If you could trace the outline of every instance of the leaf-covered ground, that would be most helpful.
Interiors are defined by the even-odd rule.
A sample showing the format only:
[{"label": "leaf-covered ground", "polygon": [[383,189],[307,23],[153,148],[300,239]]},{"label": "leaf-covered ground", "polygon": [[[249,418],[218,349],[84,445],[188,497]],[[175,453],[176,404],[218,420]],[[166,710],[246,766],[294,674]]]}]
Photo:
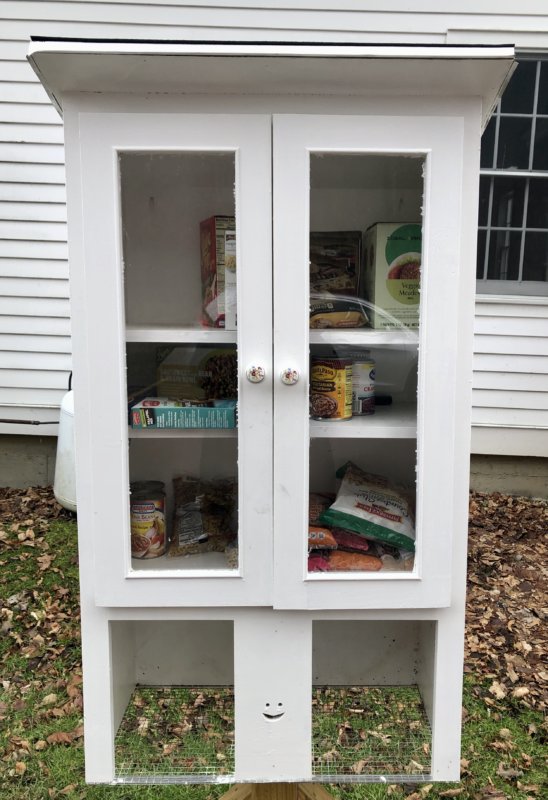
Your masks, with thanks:
[{"label": "leaf-covered ground", "polygon": [[[409,800],[458,796],[465,800],[541,800],[548,797],[546,781],[548,678],[547,653],[547,553],[548,505],[545,501],[475,493],[470,500],[470,541],[464,702],[463,709],[462,783],[458,784],[407,786],[332,786],[333,795],[349,800],[408,796]],[[76,524],[74,517],[59,507],[48,489],[0,490],[0,800],[47,800],[66,797],[90,800],[172,799],[205,800],[219,797],[224,789],[208,787],[122,787],[86,786],[83,781],[83,734],[77,573]]]}]

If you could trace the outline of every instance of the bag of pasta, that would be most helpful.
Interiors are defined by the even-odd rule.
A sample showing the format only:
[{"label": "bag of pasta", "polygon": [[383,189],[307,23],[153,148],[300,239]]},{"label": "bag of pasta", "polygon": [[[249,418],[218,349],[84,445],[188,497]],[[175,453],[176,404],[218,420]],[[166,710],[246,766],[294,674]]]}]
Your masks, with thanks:
[{"label": "bag of pasta", "polygon": [[168,555],[177,556],[208,552],[224,552],[229,545],[234,546],[237,534],[237,485],[235,480],[228,479],[206,480],[190,476],[181,476],[173,479],[174,501],[172,535]]}]

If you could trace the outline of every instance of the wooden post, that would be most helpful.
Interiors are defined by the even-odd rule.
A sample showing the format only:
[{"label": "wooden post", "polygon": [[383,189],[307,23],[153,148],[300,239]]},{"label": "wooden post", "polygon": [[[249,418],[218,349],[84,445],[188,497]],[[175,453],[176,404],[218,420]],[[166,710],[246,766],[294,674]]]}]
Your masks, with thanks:
[{"label": "wooden post", "polygon": [[333,800],[332,796],[321,784],[301,783],[256,783],[254,784],[237,784],[233,786],[222,796],[222,800]]}]

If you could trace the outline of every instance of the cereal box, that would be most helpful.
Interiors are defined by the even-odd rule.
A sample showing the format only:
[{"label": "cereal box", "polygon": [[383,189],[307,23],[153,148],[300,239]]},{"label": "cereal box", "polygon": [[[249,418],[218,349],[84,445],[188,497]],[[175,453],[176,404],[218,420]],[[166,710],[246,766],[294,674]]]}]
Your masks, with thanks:
[{"label": "cereal box", "polygon": [[374,306],[370,312],[372,326],[376,329],[394,329],[402,325],[412,328],[417,328],[419,323],[419,306],[421,251],[421,223],[377,223],[366,230],[364,248],[365,252],[364,287],[365,298]]},{"label": "cereal box", "polygon": [[214,216],[200,222],[200,239],[203,324],[232,330],[236,330],[236,233],[234,216]]}]

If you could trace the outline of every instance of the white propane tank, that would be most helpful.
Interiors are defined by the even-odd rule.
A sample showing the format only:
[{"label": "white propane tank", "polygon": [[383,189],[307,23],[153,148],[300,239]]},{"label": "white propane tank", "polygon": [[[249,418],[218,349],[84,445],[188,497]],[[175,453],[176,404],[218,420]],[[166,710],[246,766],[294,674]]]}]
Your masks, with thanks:
[{"label": "white propane tank", "polygon": [[57,501],[66,509],[76,512],[75,465],[74,426],[74,393],[71,389],[64,396],[61,403],[54,480],[54,495]]}]

